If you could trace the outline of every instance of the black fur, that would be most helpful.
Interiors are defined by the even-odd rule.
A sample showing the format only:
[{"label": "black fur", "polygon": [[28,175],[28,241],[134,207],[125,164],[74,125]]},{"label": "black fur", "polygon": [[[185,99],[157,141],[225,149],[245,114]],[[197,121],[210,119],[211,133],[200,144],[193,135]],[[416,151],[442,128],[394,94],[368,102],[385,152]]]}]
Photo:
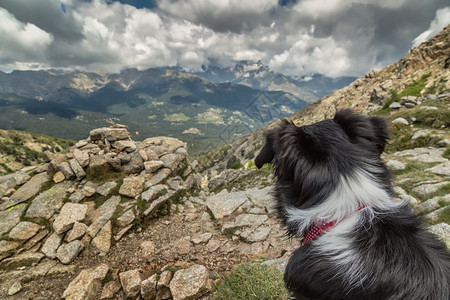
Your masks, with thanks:
[{"label": "black fur", "polygon": [[[393,203],[392,206],[375,203],[357,213],[359,222],[343,237],[349,240],[348,253],[356,253],[359,264],[353,264],[361,273],[351,274],[350,264],[322,250],[315,240],[293,252],[285,272],[285,281],[288,289],[292,291],[297,299],[392,299],[413,299],[448,300],[450,281],[450,255],[446,246],[425,230],[407,205],[396,204],[392,199],[392,190],[390,174],[380,157],[388,138],[388,126],[384,119],[376,117],[366,117],[356,114],[349,110],[344,110],[337,113],[333,119],[323,121],[309,126],[298,127],[288,120],[282,120],[280,126],[268,132],[266,136],[266,143],[254,162],[259,168],[266,163],[272,163],[275,177],[274,195],[278,214],[290,235],[302,235],[296,222],[289,221],[288,207],[308,211],[326,202],[343,180],[352,180],[357,172],[363,174],[384,192],[386,203]],[[322,246],[332,242],[326,232],[318,238]],[[352,281],[347,279],[354,275],[357,280]],[[350,196],[352,191],[346,191]],[[359,199],[363,204],[365,199]]]}]

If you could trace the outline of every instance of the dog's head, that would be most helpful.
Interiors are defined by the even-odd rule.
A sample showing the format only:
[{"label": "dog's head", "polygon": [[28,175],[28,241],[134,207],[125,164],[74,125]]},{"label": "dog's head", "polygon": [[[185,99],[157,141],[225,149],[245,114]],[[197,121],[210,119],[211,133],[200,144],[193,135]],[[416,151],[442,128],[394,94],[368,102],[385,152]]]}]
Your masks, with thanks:
[{"label": "dog's head", "polygon": [[317,204],[328,196],[344,177],[352,176],[357,169],[371,172],[379,167],[384,168],[380,156],[384,149],[389,135],[386,121],[378,117],[367,117],[359,115],[349,110],[343,110],[336,113],[335,118],[322,121],[311,125],[299,127],[284,119],[278,127],[267,132],[265,144],[254,162],[259,169],[266,163],[272,163],[274,174],[276,179],[275,192],[277,200],[282,201],[278,206],[289,205],[295,207],[307,208]]}]

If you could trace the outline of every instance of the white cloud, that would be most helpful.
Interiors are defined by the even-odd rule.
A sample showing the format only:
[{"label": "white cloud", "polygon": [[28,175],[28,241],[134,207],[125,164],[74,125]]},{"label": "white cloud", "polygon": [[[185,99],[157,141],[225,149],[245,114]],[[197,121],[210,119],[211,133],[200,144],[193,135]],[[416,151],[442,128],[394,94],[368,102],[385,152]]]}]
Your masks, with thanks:
[{"label": "white cloud", "polygon": [[450,7],[446,7],[436,11],[436,17],[431,23],[429,27],[426,31],[423,32],[413,40],[413,47],[417,47],[418,46],[423,42],[434,36],[446,26],[450,24]]},{"label": "white cloud", "polygon": [[[138,9],[133,6],[107,0],[80,1],[76,0],[1,0],[0,5],[0,70],[39,68],[57,68],[96,71],[117,72],[125,68],[147,69],[153,67],[178,65],[188,70],[200,70],[201,66],[212,61],[222,66],[230,65],[240,60],[261,60],[277,71],[297,76],[319,73],[330,76],[361,75],[373,68],[386,65],[400,58],[410,49],[411,41],[422,31],[421,39],[425,39],[439,30],[443,23],[448,22],[449,8],[435,10],[445,6],[446,0],[428,0],[426,4],[421,0],[396,1],[386,0],[300,0],[292,6],[284,7],[278,5],[278,0],[245,1],[239,0],[159,0],[155,9]],[[414,18],[409,17],[414,11]]]},{"label": "white cloud", "polygon": [[52,35],[44,31],[33,24],[21,22],[14,18],[14,16],[4,9],[0,8],[0,38],[1,42],[0,55],[0,64],[7,66],[6,69],[13,69],[17,67],[24,67],[28,68],[33,67],[42,67],[43,65],[35,62],[45,60],[45,53],[47,48],[53,40]]}]

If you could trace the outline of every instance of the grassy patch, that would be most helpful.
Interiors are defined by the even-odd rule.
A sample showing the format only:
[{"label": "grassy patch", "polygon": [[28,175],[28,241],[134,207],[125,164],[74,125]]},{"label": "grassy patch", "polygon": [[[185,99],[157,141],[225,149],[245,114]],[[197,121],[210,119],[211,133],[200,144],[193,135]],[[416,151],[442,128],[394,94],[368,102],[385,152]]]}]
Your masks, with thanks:
[{"label": "grassy patch", "polygon": [[125,173],[112,170],[108,165],[99,165],[101,166],[96,166],[87,168],[86,171],[86,180],[98,183],[103,183],[109,181],[114,181],[123,179],[125,177]]},{"label": "grassy patch", "polygon": [[283,273],[274,267],[270,267],[265,265],[249,263],[243,263],[232,270],[230,274],[224,278],[215,288],[213,296],[213,300],[222,300],[237,299],[242,300],[283,299],[283,300],[288,298],[288,293],[284,286]]},{"label": "grassy patch", "polygon": [[450,224],[450,206],[448,206],[440,212],[439,217],[436,223],[436,224],[443,223]]},{"label": "grassy patch", "polygon": [[228,229],[224,232],[225,236],[229,239],[231,239],[235,232],[239,230],[240,228],[238,225],[237,227],[233,227]]}]

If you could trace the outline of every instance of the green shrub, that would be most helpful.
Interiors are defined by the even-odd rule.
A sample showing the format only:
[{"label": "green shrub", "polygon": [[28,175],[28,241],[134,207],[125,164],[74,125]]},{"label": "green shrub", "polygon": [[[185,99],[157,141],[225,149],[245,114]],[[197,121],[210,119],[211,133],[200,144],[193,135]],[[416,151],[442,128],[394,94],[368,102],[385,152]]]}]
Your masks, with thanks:
[{"label": "green shrub", "polygon": [[230,167],[230,169],[239,169],[243,168],[243,167],[242,163],[238,160],[234,162]]},{"label": "green shrub", "polygon": [[213,295],[213,300],[228,300],[232,299],[247,300],[259,300],[282,299],[284,300],[288,298],[288,293],[284,285],[283,276],[282,272],[276,268],[261,264],[247,263],[243,263],[232,270],[230,274],[224,278],[215,288]]}]

